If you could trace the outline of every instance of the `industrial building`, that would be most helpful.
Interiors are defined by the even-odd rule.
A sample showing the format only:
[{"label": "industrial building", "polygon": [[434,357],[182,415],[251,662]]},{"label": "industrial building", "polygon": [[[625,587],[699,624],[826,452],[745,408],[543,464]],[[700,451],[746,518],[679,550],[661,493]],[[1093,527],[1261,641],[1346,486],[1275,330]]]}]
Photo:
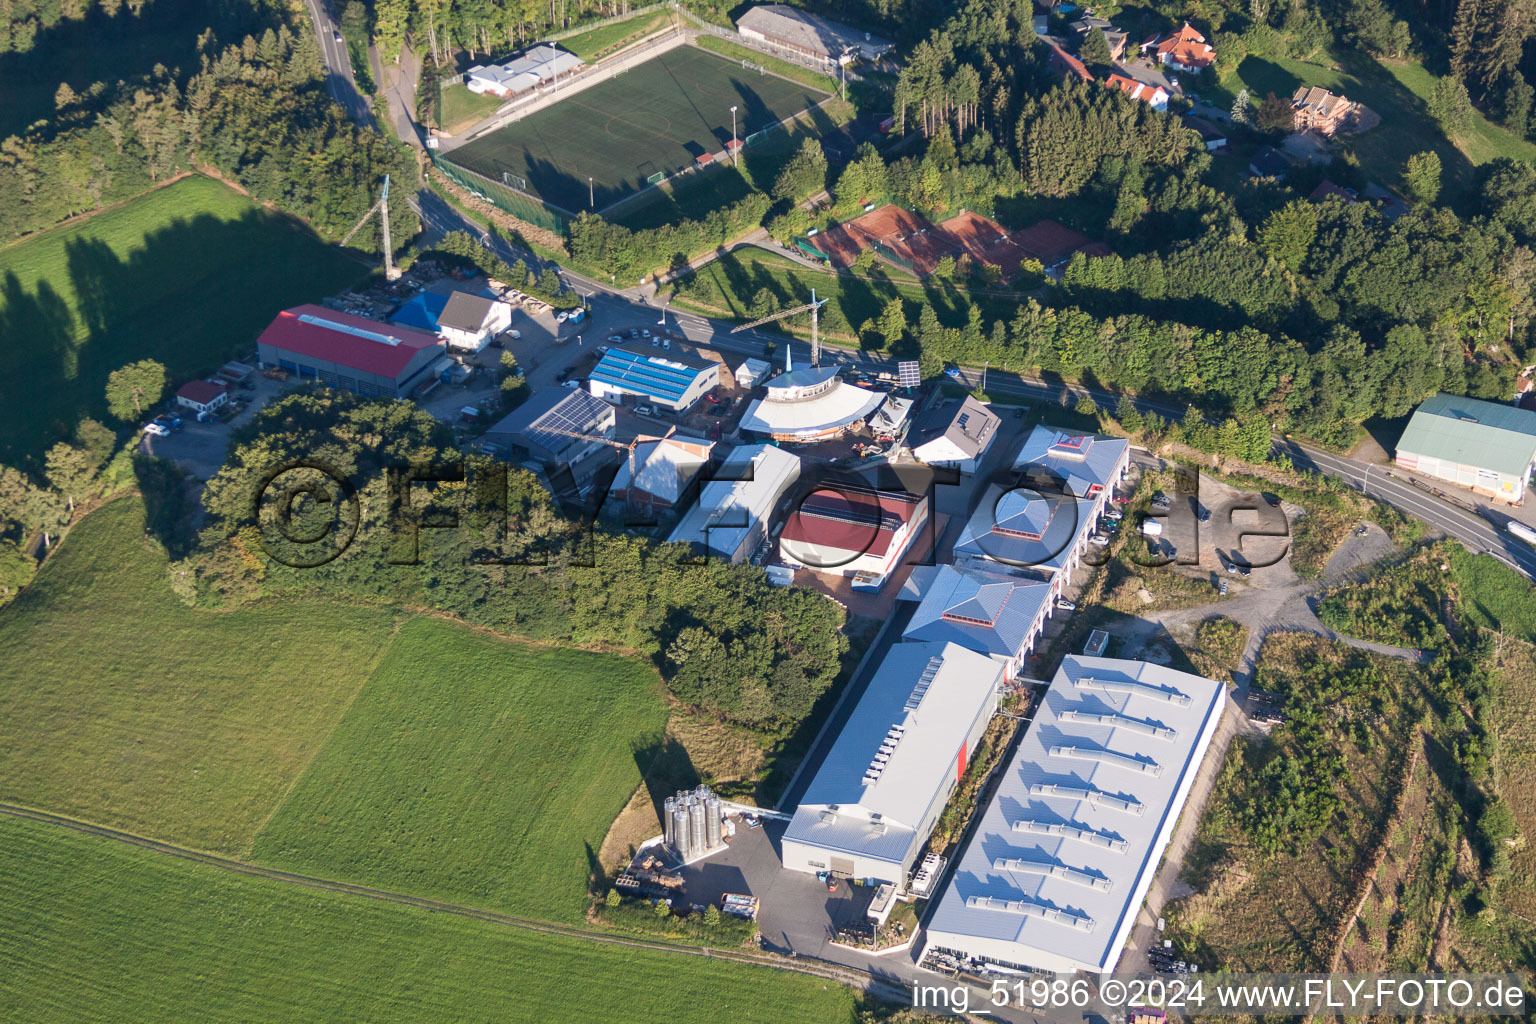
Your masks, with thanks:
[{"label": "industrial building", "polygon": [[999,782],[926,928],[926,950],[940,950],[963,960],[972,971],[1113,972],[1222,716],[1226,698],[1222,683],[1145,662],[1066,656]]},{"label": "industrial building", "polygon": [[769,4],[752,7],[737,22],[737,29],[744,37],[767,46],[835,66],[844,54],[875,61],[892,49],[894,44],[889,41],[783,4]]},{"label": "industrial building", "polygon": [[485,296],[459,291],[454,291],[436,317],[438,331],[451,350],[477,352],[483,350],[494,336],[510,328],[512,311],[509,303]]},{"label": "industrial building", "polygon": [[1001,420],[992,410],[971,395],[961,400],[950,400],[931,407],[914,422],[907,438],[907,444],[914,458],[928,465],[953,468],[965,474],[973,473],[997,436]]},{"label": "industrial building", "polygon": [[[609,490],[609,497],[648,509],[669,509],[677,506],[688,492],[689,487],[708,463],[714,447],[713,442],[700,438],[678,435],[670,435],[663,438],[644,436],[637,437],[632,444],[632,456],[621,459],[618,471]],[[634,468],[634,483],[631,482],[631,464]]]},{"label": "industrial building", "polygon": [[590,374],[588,387],[593,395],[619,402],[628,397],[643,403],[652,403],[669,411],[680,412],[688,410],[720,383],[721,363],[658,348],[637,346],[615,346],[605,352]]},{"label": "industrial building", "polygon": [[780,558],[788,564],[853,579],[855,589],[878,590],[894,570],[900,567],[930,521],[928,497],[897,490],[883,490],[848,482],[827,482],[805,496],[788,516],[779,540]]},{"label": "industrial building", "polygon": [[699,501],[688,511],[669,537],[670,542],[689,543],[712,556],[738,564],[747,561],[768,538],[771,517],[779,501],[800,476],[800,458],[771,445],[749,445],[732,449],[710,481],[701,488]]},{"label": "industrial building", "polygon": [[904,885],[915,860],[923,848],[996,709],[1003,668],[992,660],[951,643],[900,643],[890,648],[811,782],[782,838],[782,858],[785,868],[806,872],[828,871],[838,875]]},{"label": "industrial building", "polygon": [[790,346],[786,346],[786,370],[765,384],[765,397],[754,401],[742,416],[738,429],[743,432],[766,435],[776,440],[801,442],[833,438],[858,425],[879,408],[885,398],[883,394],[842,382],[835,366],[790,368]]},{"label": "industrial building", "polygon": [[430,379],[434,364],[444,357],[444,343],[435,335],[399,325],[391,325],[313,305],[303,305],[281,312],[257,339],[259,361],[266,367],[277,367],[303,380],[316,380],[330,386],[368,396],[403,398]]},{"label": "industrial building", "polygon": [[1053,589],[1048,581],[988,570],[983,562],[960,566],[944,565],[914,567],[898,598],[919,603],[903,633],[903,640],[951,642],[989,657],[1002,666],[1004,683],[1015,679],[1054,608]]},{"label": "industrial building", "polygon": [[1093,499],[1101,510],[1128,468],[1130,443],[1128,439],[1088,434],[1075,434],[1042,424],[1034,428],[1021,446],[1011,467],[1028,482],[1051,481],[1074,497]]},{"label": "industrial building", "polygon": [[989,560],[1011,568],[1031,571],[1052,582],[1054,595],[1060,595],[1070,572],[1079,565],[1093,530],[1098,507],[1094,500],[1076,498],[1063,493],[993,484],[988,487],[974,513],[963,528],[953,549],[956,560]]},{"label": "industrial building", "polygon": [[1536,412],[1505,404],[1438,393],[1425,401],[1413,415],[1398,444],[1395,457],[1396,464],[1409,471],[1452,483],[1489,497],[1513,504],[1521,502],[1536,459]]},{"label": "industrial building", "polygon": [[546,43],[534,47],[512,60],[500,65],[477,65],[469,68],[465,76],[466,87],[473,93],[508,97],[531,90],[540,85],[557,80],[561,76],[584,66],[584,62],[573,54],[559,49],[553,43]]},{"label": "industrial building", "polygon": [[553,388],[538,392],[487,430],[480,440],[501,447],[512,459],[573,466],[610,447],[616,428],[616,411],[610,404],[580,390]]}]

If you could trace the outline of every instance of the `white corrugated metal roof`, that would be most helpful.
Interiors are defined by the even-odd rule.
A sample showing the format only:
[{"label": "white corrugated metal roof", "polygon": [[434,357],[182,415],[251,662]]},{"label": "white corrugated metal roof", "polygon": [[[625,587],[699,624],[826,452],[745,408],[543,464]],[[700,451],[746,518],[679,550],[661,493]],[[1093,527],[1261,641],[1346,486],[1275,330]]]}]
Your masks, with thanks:
[{"label": "white corrugated metal roof", "polygon": [[918,833],[935,802],[944,799],[948,772],[979,715],[991,716],[1003,668],[991,659],[951,643],[898,643],[891,647],[805,793],[784,838],[899,862],[927,837]]},{"label": "white corrugated metal roof", "polygon": [[1112,971],[1224,708],[1223,684],[1146,662],[1068,655],[1056,675],[965,851],[928,927],[929,943],[1021,965],[1060,970]]},{"label": "white corrugated metal roof", "polygon": [[[779,496],[798,478],[801,463],[798,457],[775,446],[762,444],[738,447],[727,455],[715,480],[704,484],[698,501],[677,524],[668,541],[707,544],[711,550],[726,556],[735,552],[754,523],[769,516]],[[751,480],[730,479],[734,475],[745,475],[749,464]]]}]

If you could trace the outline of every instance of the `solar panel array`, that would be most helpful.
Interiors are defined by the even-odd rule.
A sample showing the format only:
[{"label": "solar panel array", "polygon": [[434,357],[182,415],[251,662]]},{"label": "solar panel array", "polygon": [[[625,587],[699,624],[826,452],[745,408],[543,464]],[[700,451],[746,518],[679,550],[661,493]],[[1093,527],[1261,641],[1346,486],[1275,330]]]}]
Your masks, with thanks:
[{"label": "solar panel array", "polygon": [[899,384],[904,387],[917,387],[921,382],[921,378],[919,366],[919,362],[915,360],[904,360],[899,362],[898,366]]},{"label": "solar panel array", "polygon": [[601,436],[598,428],[604,413],[610,408],[607,403],[582,390],[572,390],[568,397],[534,420],[523,433],[528,440],[549,451],[556,452],[569,445],[572,434],[595,439]]}]

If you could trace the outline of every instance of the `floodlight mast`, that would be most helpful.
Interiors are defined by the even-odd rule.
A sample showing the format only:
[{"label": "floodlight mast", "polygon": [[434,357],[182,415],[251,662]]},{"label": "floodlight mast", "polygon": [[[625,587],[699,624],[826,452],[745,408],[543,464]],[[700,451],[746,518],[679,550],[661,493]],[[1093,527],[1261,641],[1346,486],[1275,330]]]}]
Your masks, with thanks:
[{"label": "floodlight mast", "polygon": [[819,366],[820,353],[818,324],[819,320],[818,312],[820,307],[828,302],[828,298],[817,300],[814,288],[811,293],[812,302],[776,313],[750,322],[733,329],[730,333],[736,333],[807,311],[811,311],[811,366]]}]

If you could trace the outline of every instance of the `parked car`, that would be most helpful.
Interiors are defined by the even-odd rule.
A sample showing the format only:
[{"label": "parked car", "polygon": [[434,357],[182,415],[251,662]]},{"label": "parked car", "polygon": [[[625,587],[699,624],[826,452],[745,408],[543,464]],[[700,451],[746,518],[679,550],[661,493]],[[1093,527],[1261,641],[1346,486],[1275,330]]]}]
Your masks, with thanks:
[{"label": "parked car", "polygon": [[1056,605],[1059,610],[1070,612],[1076,610],[1076,606],[1074,602],[1064,598],[1058,598]]},{"label": "parked car", "polygon": [[1209,509],[1202,505],[1197,508],[1197,517],[1199,522],[1204,523],[1209,522],[1211,518],[1211,513]]},{"label": "parked car", "polygon": [[170,432],[169,428],[155,421],[152,421],[143,428],[146,435],[161,437],[168,436]]},{"label": "parked car", "polygon": [[651,332],[647,329],[641,329],[640,332],[641,337],[648,339],[652,337]]},{"label": "parked car", "polygon": [[946,367],[944,371],[945,375],[954,378],[959,378],[962,376],[961,371],[958,367]]},{"label": "parked car", "polygon": [[651,417],[656,415],[656,409],[652,406],[648,404],[640,404],[635,407],[635,415]]},{"label": "parked car", "polygon": [[1279,507],[1281,503],[1281,499],[1277,496],[1271,493],[1266,492],[1262,494],[1264,501],[1272,507]]},{"label": "parked car", "polygon": [[1219,580],[1219,585],[1218,589],[1221,596],[1227,596],[1229,589],[1229,581],[1224,578]]},{"label": "parked car", "polygon": [[579,389],[581,386],[581,382],[576,380],[567,380],[562,383],[563,387],[570,389]]},{"label": "parked car", "polygon": [[607,340],[611,343],[618,343],[624,340],[623,336],[617,334],[609,336]]},{"label": "parked car", "polygon": [[563,310],[557,314],[556,319],[557,323],[562,324],[566,322],[570,315],[568,311],[563,311]]},{"label": "parked car", "polygon": [[1167,510],[1171,508],[1172,500],[1166,493],[1160,491],[1155,493],[1151,500],[1151,504],[1154,509]]}]

